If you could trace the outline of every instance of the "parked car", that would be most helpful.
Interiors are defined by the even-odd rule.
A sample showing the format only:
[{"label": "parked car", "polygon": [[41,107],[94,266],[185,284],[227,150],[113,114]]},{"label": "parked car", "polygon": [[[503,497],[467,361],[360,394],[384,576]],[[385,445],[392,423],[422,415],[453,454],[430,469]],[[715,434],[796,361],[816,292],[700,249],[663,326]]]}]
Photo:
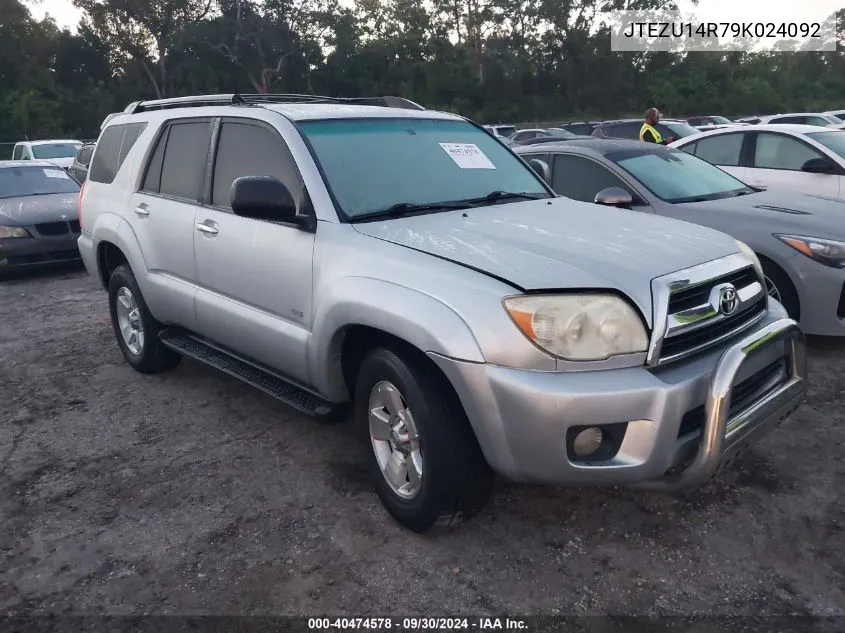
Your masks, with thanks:
[{"label": "parked car", "polygon": [[742,123],[746,123],[750,125],[755,125],[760,123],[761,117],[757,115],[753,115],[751,116],[747,116],[736,118],[734,122]]},{"label": "parked car", "polygon": [[83,145],[78,149],[71,165],[67,170],[78,182],[83,183],[87,177],[88,169],[95,145],[94,143],[88,143]]},{"label": "parked car", "polygon": [[845,110],[833,110],[823,113],[826,115],[830,115],[835,117],[845,122]]},{"label": "parked car", "polygon": [[515,144],[525,144],[548,139],[562,139],[575,138],[575,135],[565,130],[558,128],[547,128],[545,129],[531,129],[519,130],[510,137],[511,142]]},{"label": "parked car", "polygon": [[717,115],[713,115],[709,116],[695,116],[686,118],[687,123],[692,126],[697,128],[703,126],[726,125],[735,124],[731,120],[725,117]]},{"label": "parked car", "polygon": [[845,121],[831,114],[819,113],[791,113],[783,114],[771,115],[760,117],[759,124],[782,124],[807,125],[821,127],[835,127],[840,128],[845,127]]},{"label": "parked car", "polygon": [[15,161],[0,161],[0,276],[13,272],[48,265],[79,261],[80,257],[76,242],[80,232],[77,217],[77,203],[80,189],[79,184],[62,169],[51,162],[33,160],[26,163]]},{"label": "parked car", "polygon": [[540,160],[550,167],[552,188],[558,193],[576,200],[606,204],[696,223],[726,232],[752,247],[761,261],[767,294],[782,304],[806,333],[842,336],[845,332],[845,203],[798,194],[766,192],[749,187],[732,176],[707,162],[679,150],[632,141],[607,141],[591,139],[532,148],[515,148],[523,158]]},{"label": "parked car", "polygon": [[695,489],[799,406],[806,388],[803,335],[778,302],[766,300],[760,263],[747,246],[718,231],[692,224],[559,198],[537,173],[480,127],[457,115],[414,107],[381,107],[328,97],[216,95],[136,103],[104,125],[81,197],[82,234],[78,241],[87,270],[105,286],[117,344],[129,365],[144,374],[166,371],[188,355],[258,387],[301,411],[323,418],[342,417],[349,404],[380,499],[396,520],[416,532],[466,519],[481,508],[491,491],[492,471],[521,481],[579,485],[633,485],[655,490]]},{"label": "parked car", "polygon": [[783,124],[762,124],[738,130],[726,129],[703,133],[676,141],[670,145],[717,165],[741,180],[753,186],[788,190],[796,192],[845,199],[845,131],[818,127]]},{"label": "parked car", "polygon": [[515,131],[510,137],[510,141],[515,144],[521,143],[539,138],[550,137],[550,133],[544,129],[523,129]]},{"label": "parked car", "polygon": [[40,141],[26,141],[16,143],[13,149],[12,160],[47,160],[65,169],[70,168],[74,157],[82,142],[77,140],[42,140]]},{"label": "parked car", "polygon": [[[603,138],[639,139],[639,133],[644,121],[640,119],[627,119],[629,120],[608,121],[596,127],[592,133],[592,137]],[[654,126],[665,140],[684,138],[699,132],[687,123],[683,121],[668,119],[662,119]]]},{"label": "parked car", "polygon": [[491,132],[494,136],[499,137],[505,139],[510,139],[517,130],[515,126],[511,125],[485,125],[484,128]]},{"label": "parked car", "polygon": [[562,123],[559,127],[564,130],[576,135],[580,135],[587,136],[591,135],[594,130],[602,122],[598,121],[585,121],[581,122],[572,122]]}]

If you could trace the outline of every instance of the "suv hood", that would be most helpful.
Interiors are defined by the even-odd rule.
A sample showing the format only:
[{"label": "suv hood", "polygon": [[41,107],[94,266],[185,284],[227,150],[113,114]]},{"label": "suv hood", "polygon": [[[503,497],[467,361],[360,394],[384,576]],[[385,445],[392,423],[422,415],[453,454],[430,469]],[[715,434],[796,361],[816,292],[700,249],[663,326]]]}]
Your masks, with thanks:
[{"label": "suv hood", "polygon": [[634,300],[650,325],[652,312],[651,279],[738,252],[735,240],[723,233],[701,226],[648,214],[559,198],[522,202],[355,224],[354,228],[363,234],[437,256],[498,277],[523,290],[590,289],[618,289]]}]

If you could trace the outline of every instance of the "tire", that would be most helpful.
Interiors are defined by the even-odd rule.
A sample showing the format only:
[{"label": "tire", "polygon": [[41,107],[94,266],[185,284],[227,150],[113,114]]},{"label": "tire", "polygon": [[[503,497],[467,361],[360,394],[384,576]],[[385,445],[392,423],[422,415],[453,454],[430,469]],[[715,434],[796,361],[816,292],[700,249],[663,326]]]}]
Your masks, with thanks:
[{"label": "tire", "polygon": [[[484,457],[458,399],[448,382],[427,360],[411,352],[378,348],[365,357],[359,369],[353,403],[355,422],[366,446],[368,466],[378,495],[384,506],[397,522],[415,532],[423,533],[435,526],[451,527],[474,516],[486,503],[492,490],[493,474]],[[375,407],[383,418],[390,407],[377,408],[385,394],[397,395],[402,406],[411,412],[411,425],[403,427],[407,431],[415,427],[418,443],[409,441],[403,448],[412,452],[404,458],[407,477],[396,476],[413,489],[411,471],[422,473],[415,493],[409,497],[407,488],[404,495],[391,485],[383,471],[379,456],[394,455],[393,444],[372,438],[370,427],[370,411]],[[399,440],[404,435],[397,433],[392,439]],[[421,468],[414,467],[418,455]],[[399,394],[393,394],[389,386],[393,387]]]},{"label": "tire", "polygon": [[[180,363],[181,356],[161,343],[159,334],[163,326],[154,319],[147,306],[131,269],[125,265],[120,265],[112,273],[109,280],[108,293],[110,314],[115,336],[125,359],[137,372],[148,374],[158,373],[171,369]],[[128,325],[130,336],[123,336]],[[132,330],[135,334],[134,341],[131,335]]]},{"label": "tire", "polygon": [[788,276],[782,269],[772,262],[765,260],[761,261],[764,274],[766,278],[766,290],[768,294],[779,301],[785,308],[790,318],[798,321],[800,317],[800,305],[798,295],[794,285]]}]

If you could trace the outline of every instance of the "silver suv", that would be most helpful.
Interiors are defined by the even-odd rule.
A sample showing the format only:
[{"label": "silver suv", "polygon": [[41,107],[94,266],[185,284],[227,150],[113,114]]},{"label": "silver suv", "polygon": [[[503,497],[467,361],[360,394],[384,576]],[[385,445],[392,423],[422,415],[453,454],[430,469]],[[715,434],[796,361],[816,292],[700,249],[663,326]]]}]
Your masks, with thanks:
[{"label": "silver suv", "polygon": [[451,524],[476,514],[489,496],[494,472],[515,480],[576,485],[626,485],[666,491],[698,487],[799,405],[805,393],[805,349],[801,332],[779,304],[765,296],[759,262],[745,245],[703,226],[557,197],[540,177],[541,163],[529,165],[475,124],[457,115],[432,111],[393,97],[374,104],[326,97],[217,95],[136,103],[104,123],[80,202],[80,249],[87,268],[106,288],[117,342],[128,363],[143,374],[169,370],[187,355],[243,380],[308,414],[328,419],[343,418],[348,406],[364,441],[377,492],[391,515],[414,532]]}]

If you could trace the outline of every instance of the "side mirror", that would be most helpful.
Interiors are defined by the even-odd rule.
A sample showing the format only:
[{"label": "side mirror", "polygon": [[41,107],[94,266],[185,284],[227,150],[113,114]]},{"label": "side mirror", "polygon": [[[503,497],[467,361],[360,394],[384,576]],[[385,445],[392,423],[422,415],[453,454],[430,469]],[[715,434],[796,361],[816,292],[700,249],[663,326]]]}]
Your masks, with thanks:
[{"label": "side mirror", "polygon": [[632,205],[633,201],[632,195],[627,191],[619,187],[608,187],[598,192],[594,199],[594,203],[609,206],[627,207]]},{"label": "side mirror", "polygon": [[807,160],[800,169],[805,172],[824,174],[830,174],[836,172],[836,166],[828,159],[822,157],[818,157]]},{"label": "side mirror", "polygon": [[276,178],[269,176],[248,176],[235,179],[230,190],[230,202],[233,212],[239,216],[276,222],[282,222],[299,224],[297,213],[296,204],[291,193],[285,185]]},{"label": "side mirror", "polygon": [[545,162],[541,160],[537,159],[532,159],[528,161],[529,166],[547,183],[550,183],[551,179],[551,171],[549,165]]}]

